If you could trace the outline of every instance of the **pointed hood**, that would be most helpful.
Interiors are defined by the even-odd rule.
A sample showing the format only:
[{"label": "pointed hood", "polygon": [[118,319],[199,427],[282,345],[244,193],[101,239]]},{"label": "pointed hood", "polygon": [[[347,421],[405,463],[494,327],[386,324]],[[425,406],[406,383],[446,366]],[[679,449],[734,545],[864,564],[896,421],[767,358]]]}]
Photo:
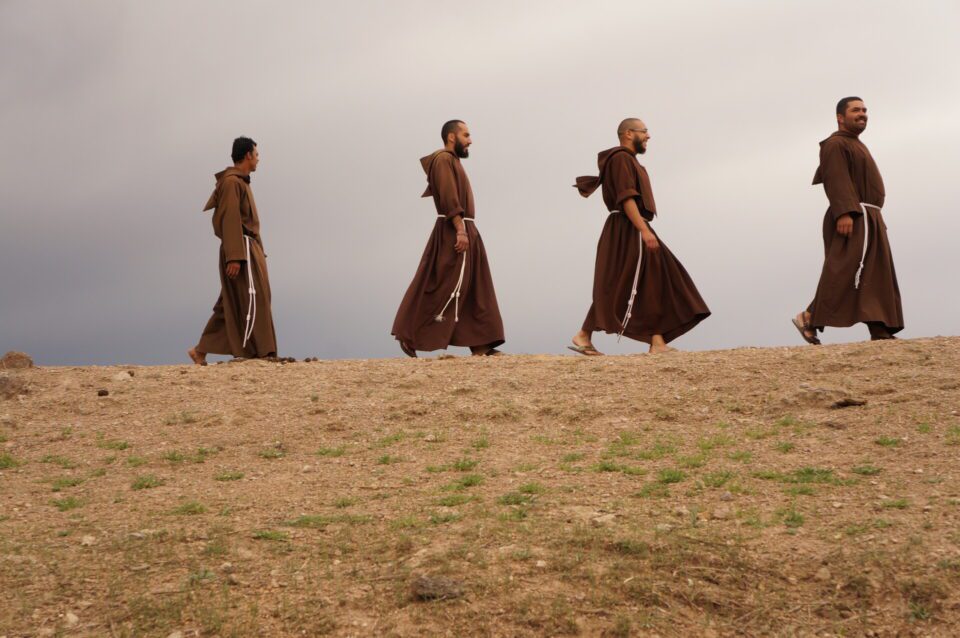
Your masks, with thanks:
[{"label": "pointed hood", "polygon": [[433,195],[432,189],[429,183],[429,176],[433,165],[437,158],[443,154],[446,153],[458,161],[460,160],[453,152],[445,149],[441,149],[419,159],[428,181],[428,184],[421,197],[429,197]]},{"label": "pointed hood", "polygon": [[220,187],[224,180],[231,177],[235,177],[249,184],[250,180],[249,174],[245,174],[235,167],[229,167],[215,174],[215,187],[203,210],[204,212],[215,208],[219,199],[219,195],[221,191]]},{"label": "pointed hood", "polygon": [[602,184],[606,166],[610,158],[615,154],[619,152],[624,152],[633,155],[630,150],[623,146],[618,146],[599,152],[597,161],[599,172],[599,176],[581,176],[576,178],[574,186],[577,188],[581,196],[588,197]]}]

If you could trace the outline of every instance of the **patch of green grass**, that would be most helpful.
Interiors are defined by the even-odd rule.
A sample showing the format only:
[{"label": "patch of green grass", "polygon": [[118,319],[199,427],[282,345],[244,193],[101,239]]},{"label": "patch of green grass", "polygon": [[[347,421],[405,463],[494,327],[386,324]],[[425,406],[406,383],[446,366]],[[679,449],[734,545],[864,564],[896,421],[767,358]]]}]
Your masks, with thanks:
[{"label": "patch of green grass", "polygon": [[141,475],[135,479],[131,485],[132,490],[139,490],[155,488],[164,484],[164,481],[154,475]]},{"label": "patch of green grass", "polygon": [[286,532],[273,530],[258,530],[253,533],[252,538],[259,540],[264,540],[282,542],[286,542],[288,539],[288,535]]},{"label": "patch of green grass", "polygon": [[344,455],[346,450],[346,446],[339,446],[337,447],[324,447],[317,450],[316,455],[323,457],[340,457]]},{"label": "patch of green grass", "polygon": [[522,505],[530,503],[533,498],[529,495],[516,492],[510,492],[496,499],[498,503],[504,505]]},{"label": "patch of green grass", "polygon": [[375,442],[372,446],[376,448],[381,448],[390,446],[403,440],[405,436],[403,432],[396,432],[396,433],[383,437]]},{"label": "patch of green grass", "polygon": [[775,449],[782,453],[788,453],[794,451],[795,447],[796,447],[794,443],[787,441],[776,443]]},{"label": "patch of green grass", "polygon": [[407,516],[391,521],[390,526],[394,529],[411,529],[420,527],[423,524],[414,516]]},{"label": "patch of green grass", "polygon": [[793,508],[791,508],[784,513],[783,520],[786,527],[794,529],[801,527],[805,522],[804,516]]},{"label": "patch of green grass", "polygon": [[577,452],[564,455],[561,460],[564,463],[571,463],[580,461],[584,459],[586,455],[584,453]]},{"label": "patch of green grass", "polygon": [[107,472],[105,468],[96,468],[89,473],[88,478],[93,478],[105,476]]},{"label": "patch of green grass", "polygon": [[486,449],[490,447],[489,440],[484,436],[475,440],[470,446],[477,450]]},{"label": "patch of green grass", "polygon": [[389,455],[384,455],[378,458],[377,463],[380,465],[388,465],[397,463],[401,462],[401,458],[397,456],[393,456]]},{"label": "patch of green grass", "polygon": [[454,481],[453,481],[443,488],[444,490],[460,491],[483,484],[483,476],[476,474],[467,474]]},{"label": "patch of green grass", "polygon": [[475,496],[457,493],[453,494],[450,494],[443,497],[437,501],[438,505],[446,507],[455,507],[476,500]]},{"label": "patch of green grass", "polygon": [[704,475],[701,480],[706,487],[719,488],[726,484],[729,480],[735,476],[734,472],[726,471],[720,471]]},{"label": "patch of green grass", "polygon": [[838,480],[833,474],[833,470],[810,467],[803,467],[787,475],[784,480],[788,482],[803,483],[837,484]]},{"label": "patch of green grass", "polygon": [[769,470],[759,470],[752,473],[752,477],[764,480],[783,480],[784,476],[782,473]]},{"label": "patch of green grass", "polygon": [[54,464],[64,469],[73,469],[79,466],[77,463],[63,456],[51,455],[47,455],[42,458],[40,462],[45,463]]},{"label": "patch of green grass", "polygon": [[342,497],[334,500],[334,507],[340,509],[348,508],[356,504],[356,499],[348,497]]},{"label": "patch of green grass", "polygon": [[297,518],[282,523],[284,526],[302,528],[322,529],[330,525],[335,523],[356,524],[367,523],[371,521],[370,516],[342,514],[337,516],[319,515],[303,515]]},{"label": "patch of green grass", "polygon": [[960,426],[951,426],[947,431],[947,445],[960,445]]},{"label": "patch of green grass", "polygon": [[127,450],[130,446],[128,442],[121,440],[108,439],[98,438],[97,443],[97,448],[119,451]]},{"label": "patch of green grass", "polygon": [[245,473],[237,471],[225,471],[218,474],[213,478],[218,481],[234,481],[242,479]]},{"label": "patch of green grass", "polygon": [[801,423],[798,419],[791,415],[787,415],[782,417],[775,422],[775,425],[779,427],[792,426],[798,425]]},{"label": "patch of green grass", "polygon": [[206,507],[200,503],[195,501],[188,501],[173,509],[170,513],[176,515],[196,515],[204,513],[208,510]]},{"label": "patch of green grass", "polygon": [[734,443],[734,439],[727,435],[721,434],[702,439],[698,443],[699,449],[704,452],[710,451],[717,448],[730,446]]},{"label": "patch of green grass", "polygon": [[908,500],[904,498],[896,499],[882,501],[881,506],[888,509],[906,509],[908,506]]},{"label": "patch of green grass", "polygon": [[502,512],[498,515],[498,519],[505,522],[518,522],[527,519],[529,515],[527,509],[521,506],[519,507],[512,507],[504,512]]},{"label": "patch of green grass", "polygon": [[462,515],[454,512],[445,512],[443,513],[431,513],[428,520],[431,524],[436,525],[459,521],[462,517]]},{"label": "patch of green grass", "polygon": [[12,469],[17,467],[21,464],[13,457],[7,453],[0,453],[0,470],[7,469]]},{"label": "patch of green grass", "polygon": [[74,487],[83,483],[83,479],[75,477],[63,477],[55,479],[52,483],[52,492],[59,492],[66,488]]},{"label": "patch of green grass", "polygon": [[932,425],[927,422],[922,422],[917,425],[917,432],[922,434],[926,434],[932,432]]},{"label": "patch of green grass", "polygon": [[127,464],[132,467],[139,467],[148,463],[148,461],[146,458],[137,456],[131,456],[126,459]]},{"label": "patch of green grass", "polygon": [[518,490],[520,493],[525,494],[535,495],[544,493],[546,490],[543,486],[536,482],[532,482],[520,486]]},{"label": "patch of green grass", "polygon": [[275,446],[273,447],[263,449],[258,452],[258,457],[266,459],[276,459],[283,458],[285,454],[284,450]]},{"label": "patch of green grass", "polygon": [[881,468],[876,467],[870,464],[865,464],[863,465],[854,467],[851,471],[856,474],[866,476],[873,476],[878,474],[881,472]]},{"label": "patch of green grass", "polygon": [[706,464],[708,457],[703,453],[691,456],[682,456],[677,459],[677,464],[684,468],[691,469],[699,468]]},{"label": "patch of green grass", "polygon": [[74,497],[70,496],[62,499],[56,499],[50,502],[61,512],[70,510],[83,506],[82,502]]},{"label": "patch of green grass", "polygon": [[744,450],[738,450],[728,454],[728,458],[732,460],[746,463],[752,461],[752,452]]},{"label": "patch of green grass", "polygon": [[657,479],[660,484],[667,484],[678,483],[682,481],[686,478],[686,474],[682,470],[666,468],[658,472]]},{"label": "patch of green grass", "polygon": [[745,436],[753,440],[760,440],[774,436],[778,433],[775,429],[757,428],[753,428],[744,432]]},{"label": "patch of green grass", "polygon": [[198,419],[194,413],[189,411],[179,411],[166,416],[163,421],[165,425],[190,424],[196,423]]},{"label": "patch of green grass", "polygon": [[187,458],[185,455],[177,451],[170,451],[163,454],[161,458],[172,463],[180,463],[184,462]]},{"label": "patch of green grass", "polygon": [[784,491],[786,494],[795,496],[798,495],[811,496],[815,495],[815,491],[813,487],[805,484],[795,485],[786,488]]},{"label": "patch of green grass", "polygon": [[635,495],[640,498],[664,498],[669,496],[669,487],[665,484],[652,482],[644,485]]},{"label": "patch of green grass", "polygon": [[428,473],[441,473],[449,470],[449,466],[444,465],[440,466],[436,465],[429,465],[425,468]]},{"label": "patch of green grass", "polygon": [[466,472],[472,470],[478,465],[479,461],[471,459],[464,458],[455,462],[452,467],[457,471]]},{"label": "patch of green grass", "polygon": [[637,476],[646,474],[647,472],[644,468],[616,463],[615,461],[605,460],[599,463],[592,468],[594,472],[619,472],[624,474]]},{"label": "patch of green grass", "polygon": [[654,460],[663,458],[668,455],[676,452],[676,446],[669,442],[662,440],[658,440],[649,448],[636,453],[635,458],[642,460]]},{"label": "patch of green grass", "polygon": [[881,446],[886,447],[896,447],[900,445],[901,439],[893,437],[889,437],[884,435],[875,439],[874,443]]}]

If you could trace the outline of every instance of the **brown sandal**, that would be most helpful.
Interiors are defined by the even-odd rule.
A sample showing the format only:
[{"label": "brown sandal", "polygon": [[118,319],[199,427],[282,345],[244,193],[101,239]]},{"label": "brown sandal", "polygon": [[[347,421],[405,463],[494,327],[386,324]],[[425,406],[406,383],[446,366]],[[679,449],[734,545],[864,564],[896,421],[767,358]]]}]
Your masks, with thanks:
[{"label": "brown sandal", "polygon": [[[816,335],[815,329],[807,323],[802,323],[795,317],[790,320],[800,333],[802,337],[808,344],[815,345],[822,345],[819,339]],[[812,337],[809,333],[808,332],[812,333]]]}]

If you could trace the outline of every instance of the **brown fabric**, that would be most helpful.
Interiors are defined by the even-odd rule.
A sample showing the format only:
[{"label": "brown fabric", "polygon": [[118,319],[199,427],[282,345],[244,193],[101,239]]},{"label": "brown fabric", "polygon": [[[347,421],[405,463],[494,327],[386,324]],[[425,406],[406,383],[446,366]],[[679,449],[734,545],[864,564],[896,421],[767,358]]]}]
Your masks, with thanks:
[{"label": "brown fabric", "polygon": [[623,202],[630,198],[641,198],[638,202],[641,212],[646,211],[643,217],[652,219],[656,214],[656,206],[649,177],[645,168],[638,161],[635,152],[623,146],[618,146],[599,152],[598,157],[599,176],[577,176],[575,186],[583,197],[589,197],[600,185],[604,184],[602,195],[608,211],[619,211]]},{"label": "brown fabric", "polygon": [[[204,330],[197,347],[198,351],[214,354],[227,354],[239,357],[262,357],[275,355],[277,350],[275,333],[271,309],[271,294],[266,261],[259,232],[259,218],[248,177],[232,167],[216,174],[216,186],[204,209],[213,209],[212,221],[215,235],[221,239],[219,262],[221,293],[214,306],[213,313]],[[253,333],[244,349],[243,342],[249,300],[247,272],[252,273],[254,283],[256,314]],[[242,262],[240,272],[233,280],[226,277],[226,265],[232,261]],[[245,235],[250,237],[250,264],[246,260]]]},{"label": "brown fabric", "polygon": [[[630,318],[623,335],[647,343],[651,342],[653,335],[660,334],[667,343],[684,334],[711,314],[686,270],[662,241],[656,254],[651,255],[644,247],[637,229],[624,213],[611,213],[607,217],[597,248],[592,304],[582,326],[586,332],[601,331],[613,334],[620,332],[631,293],[637,262],[643,252],[636,297]],[[639,163],[634,153],[624,147],[617,147],[600,153],[598,158],[604,203],[610,211],[621,210],[622,203],[631,197],[636,200],[642,216],[650,222],[656,211],[648,173]],[[597,178],[577,178],[581,194],[587,196],[597,188],[588,180]]]},{"label": "brown fabric", "polygon": [[[883,206],[885,195],[882,177],[867,147],[854,134],[838,131],[821,143],[820,163],[812,183],[823,184],[829,203],[823,222],[825,258],[815,297],[808,307],[812,325],[821,331],[826,327],[848,327],[860,322],[882,324],[890,335],[902,330],[904,325],[901,298],[885,224],[881,212],[868,207],[865,219],[859,202]],[[844,237],[836,233],[836,219],[847,213],[851,214],[854,223],[852,235]],[[864,223],[869,224],[868,246],[859,288],[855,288],[855,277],[863,253]]]},{"label": "brown fabric", "polygon": [[[400,305],[392,329],[392,335],[419,351],[430,351],[455,346],[485,346],[496,347],[504,343],[504,329],[482,239],[473,221],[464,223],[471,244],[465,254],[455,252],[456,230],[451,218],[460,215],[472,220],[475,216],[473,195],[468,178],[459,159],[452,153],[442,150],[420,160],[429,181],[423,197],[433,196],[437,214],[444,215],[446,219],[437,218],[416,273]],[[466,263],[459,301],[459,322],[455,321],[455,305],[451,302],[441,322],[435,320],[456,286],[464,258]]]}]

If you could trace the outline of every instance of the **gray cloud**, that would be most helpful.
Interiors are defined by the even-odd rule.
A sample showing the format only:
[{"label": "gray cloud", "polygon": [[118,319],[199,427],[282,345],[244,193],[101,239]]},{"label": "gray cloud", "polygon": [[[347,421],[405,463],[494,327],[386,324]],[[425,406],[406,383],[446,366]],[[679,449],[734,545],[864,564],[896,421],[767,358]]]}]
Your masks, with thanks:
[{"label": "gray cloud", "polygon": [[[686,349],[798,343],[788,318],[813,296],[822,257],[820,226],[826,198],[810,182],[817,160],[817,142],[833,130],[832,106],[843,94],[863,95],[873,116],[865,138],[888,185],[887,219],[904,301],[908,337],[955,333],[960,320],[950,259],[960,224],[951,187],[959,170],[960,48],[953,33],[960,11],[955,3],[791,2],[776,3],[488,2],[472,5],[438,2],[264,3],[244,2],[7,2],[0,5],[0,122],[6,143],[0,157],[0,273],[0,349],[24,349],[43,363],[177,362],[197,339],[218,291],[215,239],[202,206],[237,134],[257,139],[264,160],[253,179],[271,271],[280,349],[294,356],[353,357],[397,356],[389,327],[434,221],[417,158],[439,146],[439,125],[453,116],[468,120],[476,140],[467,166],[476,191],[479,227],[491,260],[511,352],[560,352],[589,307],[595,246],[605,214],[598,197],[582,201],[571,186],[574,176],[594,172],[596,152],[615,143],[614,127],[625,114],[643,116],[652,133],[647,165],[661,212],[656,228],[693,276],[715,315],[677,343]],[[597,345],[612,352],[640,352],[637,344],[600,338]],[[826,342],[864,338],[865,329],[826,332]]]}]

